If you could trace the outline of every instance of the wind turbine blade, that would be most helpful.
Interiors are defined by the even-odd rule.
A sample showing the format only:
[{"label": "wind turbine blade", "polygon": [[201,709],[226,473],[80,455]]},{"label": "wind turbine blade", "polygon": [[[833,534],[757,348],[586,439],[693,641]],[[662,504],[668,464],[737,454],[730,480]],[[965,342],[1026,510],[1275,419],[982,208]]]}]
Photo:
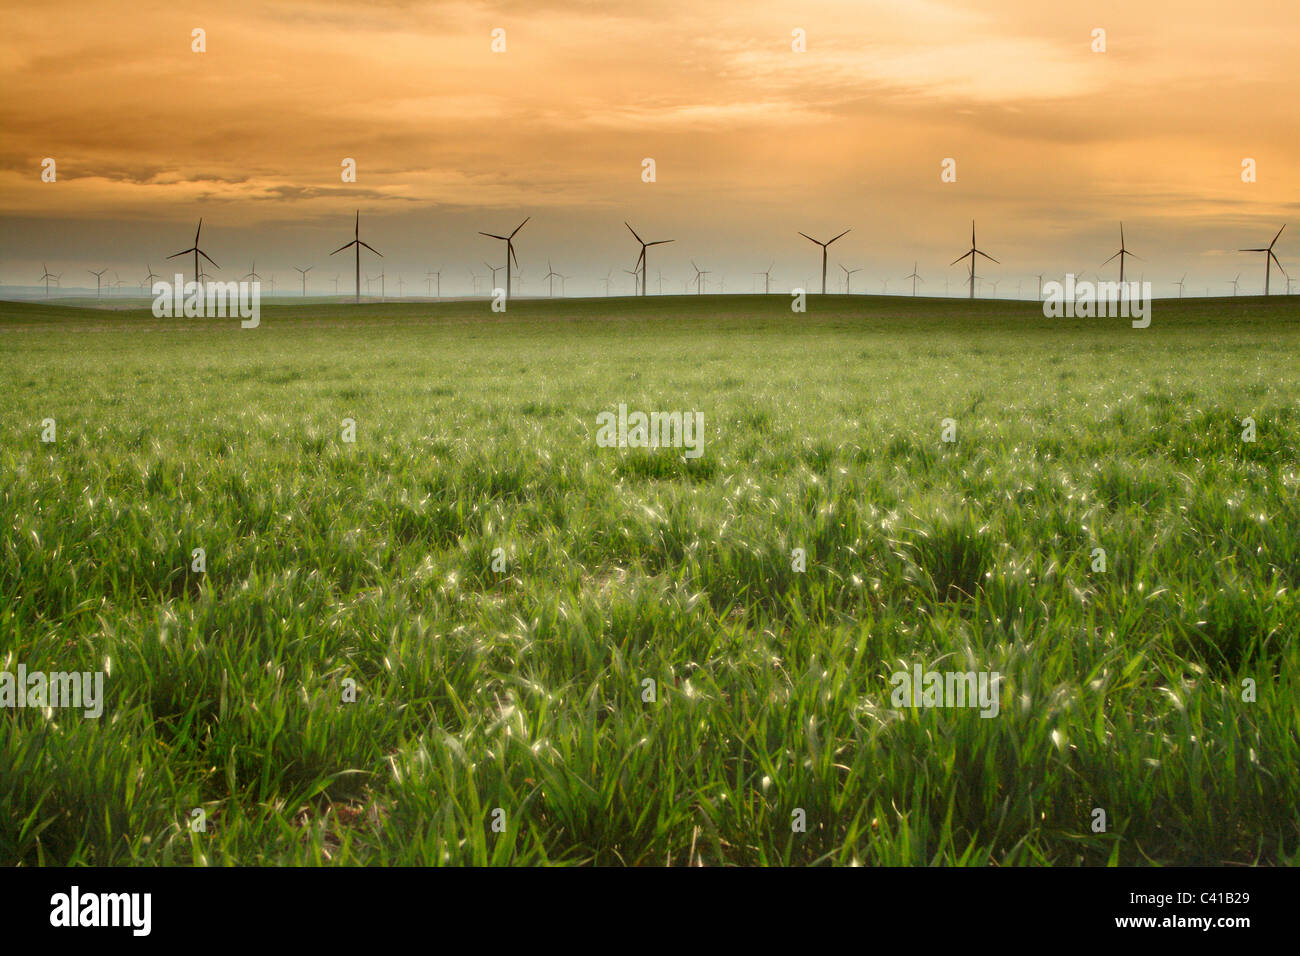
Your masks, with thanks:
[{"label": "wind turbine blade", "polygon": [[661,240],[652,242],[645,244],[648,246],[671,243],[676,240]]},{"label": "wind turbine blade", "polygon": [[201,250],[198,250],[199,255],[206,259],[217,268],[221,267],[213,260],[207,254]]},{"label": "wind turbine blade", "polygon": [[523,227],[530,220],[531,216],[529,216],[511,233],[509,238],[513,238]]},{"label": "wind turbine blade", "polygon": [[806,234],[801,232],[797,233],[807,239],[819,245],[823,245],[819,241],[814,239]]},{"label": "wind turbine blade", "polygon": [[490,234],[485,232],[480,231],[479,234],[504,241],[508,241],[508,237],[494,234]]},{"label": "wind turbine blade", "polygon": [[383,258],[383,255],[363,241],[356,240],[359,244],[375,254]]},{"label": "wind turbine blade", "polygon": [[851,232],[851,228],[846,230],[832,239],[828,241],[825,245],[829,246],[830,244],[834,242]]},{"label": "wind turbine blade", "polygon": [[973,255],[973,251],[968,251],[968,252],[959,257],[953,261],[950,265],[954,265],[960,262],[966,258]]},{"label": "wind turbine blade", "polygon": [[1271,252],[1271,248],[1250,248],[1246,249],[1240,249],[1237,251],[1242,251],[1255,252],[1260,251]]},{"label": "wind turbine blade", "polygon": [[517,257],[512,244],[508,244],[508,251],[511,259],[518,268],[519,264]]},{"label": "wind turbine blade", "polygon": [[1121,251],[1116,253],[1102,263],[1098,268],[1103,267],[1111,261],[1121,255]]},{"label": "wind turbine blade", "polygon": [[981,251],[977,250],[972,250],[977,254],[993,262],[1000,264],[999,260],[996,259]]},{"label": "wind turbine blade", "polygon": [[188,249],[171,255],[166,258],[170,259],[189,254],[195,251],[194,249]]},{"label": "wind turbine blade", "polygon": [[638,242],[642,242],[639,236],[626,220],[625,225],[629,230],[634,237]]}]

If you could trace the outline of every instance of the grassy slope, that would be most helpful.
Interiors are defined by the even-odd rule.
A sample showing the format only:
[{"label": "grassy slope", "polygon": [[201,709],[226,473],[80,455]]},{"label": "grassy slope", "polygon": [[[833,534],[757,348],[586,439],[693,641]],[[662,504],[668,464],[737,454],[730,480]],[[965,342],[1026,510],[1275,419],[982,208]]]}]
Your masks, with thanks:
[{"label": "grassy slope", "polygon": [[[1297,464],[1300,310],[1283,298],[1160,302],[1146,331],[1115,320],[1046,321],[1031,303],[831,297],[798,316],[779,296],[519,302],[502,318],[482,304],[269,307],[260,327],[32,305],[0,304],[0,657],[6,670],[110,667],[105,718],[0,711],[0,862],[629,862],[1101,863],[1294,862],[1300,843]],[[618,405],[703,411],[708,441],[703,459],[595,447],[595,415]],[[889,675],[916,662],[941,670],[996,670],[1005,676],[1001,713],[891,709]],[[183,821],[203,806],[210,832],[191,836]],[[58,420],[57,446],[37,442],[45,417]],[[790,548],[808,549],[808,573],[791,572]],[[344,677],[360,683],[358,704],[339,702]],[[207,550],[207,574],[188,572],[193,547]],[[941,419],[958,421],[956,445],[939,442]],[[1258,442],[1239,441],[1245,415],[1257,420]],[[1089,570],[1092,548],[1107,549],[1108,571]],[[357,420],[356,445],[339,441],[345,417]],[[1258,681],[1258,701],[1241,701],[1242,678]],[[1107,810],[1108,832],[1091,832],[1094,807]],[[494,547],[508,553],[506,574],[490,571]],[[791,833],[793,809],[807,811],[808,832]],[[505,809],[506,834],[487,827],[495,807]],[[644,679],[657,681],[658,701],[642,703]]]}]

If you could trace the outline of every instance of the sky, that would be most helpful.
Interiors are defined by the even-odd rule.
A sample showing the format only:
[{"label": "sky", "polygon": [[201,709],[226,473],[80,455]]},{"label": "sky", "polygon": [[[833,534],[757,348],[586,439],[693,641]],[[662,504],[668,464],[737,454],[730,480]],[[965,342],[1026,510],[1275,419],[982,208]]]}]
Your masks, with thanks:
[{"label": "sky", "polygon": [[[138,288],[147,268],[167,273],[165,256],[191,246],[198,219],[218,278],[275,274],[278,292],[301,286],[295,266],[310,267],[308,293],[352,292],[351,254],[328,255],[352,237],[354,211],[360,210],[362,237],[385,256],[362,261],[366,275],[385,271],[387,293],[425,294],[427,271],[441,270],[444,295],[465,294],[505,250],[476,232],[506,232],[531,215],[516,241],[526,294],[544,293],[548,258],[571,294],[614,292],[629,294],[638,247],[622,223],[629,220],[643,238],[676,240],[651,250],[649,290],[681,293],[696,264],[711,271],[709,291],[750,292],[772,262],[772,291],[820,281],[820,251],[797,232],[823,239],[853,229],[830,249],[831,291],[851,267],[855,291],[904,291],[915,261],[926,293],[960,292],[972,218],[981,248],[1001,261],[978,270],[1000,295],[1033,294],[1036,273],[1114,276],[1121,219],[1136,271],[1162,296],[1186,273],[1188,294],[1230,294],[1237,273],[1242,294],[1263,291],[1263,257],[1235,251],[1266,244],[1287,221],[1276,252],[1300,284],[1300,5],[1291,0],[1133,0],[1051,4],[1038,0],[688,0],[502,0],[498,2],[47,2],[4,2],[0,51],[0,285],[35,285],[46,263],[67,287],[93,285],[92,267]],[[956,182],[941,181],[943,160],[955,160]],[[356,182],[343,182],[342,162],[356,160]],[[54,159],[56,182],[42,181],[44,159]],[[192,51],[194,29],[205,31],[206,52]],[[1254,159],[1256,182],[1243,182],[1244,159]],[[1105,52],[1093,52],[1095,29],[1105,30]],[[644,159],[654,159],[655,182],[643,181]],[[493,30],[504,30],[505,51],[493,51]]]}]

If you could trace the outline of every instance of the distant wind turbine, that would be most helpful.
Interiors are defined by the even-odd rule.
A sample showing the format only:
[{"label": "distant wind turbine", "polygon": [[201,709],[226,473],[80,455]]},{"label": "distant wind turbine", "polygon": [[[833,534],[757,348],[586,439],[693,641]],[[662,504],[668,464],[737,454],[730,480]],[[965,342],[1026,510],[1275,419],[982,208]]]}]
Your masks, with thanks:
[{"label": "distant wind turbine", "polygon": [[553,279],[560,276],[560,274],[555,272],[552,267],[550,259],[548,257],[547,262],[548,270],[547,274],[543,277],[543,281],[548,281],[548,296],[553,297]]},{"label": "distant wind turbine", "polygon": [[1265,296],[1269,295],[1271,264],[1276,261],[1285,276],[1287,273],[1274,253],[1273,248],[1285,227],[1285,223],[1278,231],[1273,240],[1267,247],[1248,249],[1241,249],[1237,251],[1256,252],[1265,252],[1266,270]]},{"label": "distant wind turbine", "polygon": [[161,277],[153,273],[152,270],[151,265],[147,263],[147,271],[142,285],[142,289],[149,290],[153,280]]},{"label": "distant wind turbine", "polygon": [[[480,231],[479,234],[506,242],[506,259],[505,266],[507,277],[505,291],[505,295],[507,302],[511,294],[511,264],[513,259],[514,265],[518,266],[518,261],[514,251],[513,239],[531,217],[529,216],[507,236],[492,234]],[[495,287],[495,269],[493,283]]]},{"label": "distant wind turbine", "polygon": [[305,286],[307,273],[313,270],[315,266],[309,266],[304,269],[299,267],[294,267],[296,271],[300,272],[302,280],[302,296],[305,297],[306,291]]},{"label": "distant wind turbine", "polygon": [[651,246],[670,243],[676,240],[660,240],[649,242],[642,240],[632,227],[625,220],[625,225],[642,248],[635,267],[640,267],[641,273],[641,296],[646,295],[646,281],[647,249]]},{"label": "distant wind turbine", "polygon": [[97,300],[100,296],[100,290],[101,278],[107,270],[106,267],[98,272],[91,270],[87,270],[89,274],[91,274],[95,276],[97,280],[97,285],[96,294]]},{"label": "distant wind turbine", "polygon": [[1103,267],[1111,261],[1118,257],[1120,260],[1120,272],[1119,279],[1122,289],[1124,282],[1125,262],[1123,257],[1128,256],[1132,258],[1141,259],[1127,250],[1125,243],[1123,227],[1123,222],[1120,223],[1121,241],[1121,249],[1100,265]]},{"label": "distant wind turbine", "polygon": [[634,281],[634,295],[639,294],[640,270],[630,270],[624,269],[623,271],[633,277]]},{"label": "distant wind turbine", "polygon": [[382,258],[382,254],[366,243],[359,239],[359,211],[357,209],[354,224],[354,240],[338,248],[330,254],[333,255],[343,251],[350,247],[355,247],[356,303],[360,303],[360,290],[361,284],[360,261],[359,254],[362,246]]},{"label": "distant wind turbine", "polygon": [[199,258],[201,256],[217,268],[221,268],[206,253],[200,249],[198,244],[203,221],[201,217],[197,228],[193,247],[174,254],[167,257],[169,259],[193,253],[194,259],[194,268],[196,289],[201,282]]},{"label": "distant wind turbine", "polygon": [[845,275],[846,290],[846,294],[851,294],[851,276],[857,272],[862,270],[861,268],[857,268],[850,270],[841,264],[840,263],[840,268],[844,271]]},{"label": "distant wind turbine", "polygon": [[823,254],[822,261],[822,288],[821,292],[824,296],[826,289],[827,253],[829,245],[846,235],[851,229],[851,228],[823,243],[802,232],[797,233],[812,242],[822,247]]},{"label": "distant wind turbine", "polygon": [[1231,282],[1233,289],[1233,297],[1237,296],[1238,292],[1239,279],[1240,275],[1239,273]]},{"label": "distant wind turbine", "polygon": [[906,279],[911,279],[913,282],[913,296],[916,297],[917,293],[917,281],[924,283],[924,279],[920,277],[917,271],[918,262],[914,261],[914,268],[912,273],[904,277]]},{"label": "distant wind turbine", "polygon": [[693,260],[690,260],[695,273],[694,279],[695,279],[697,287],[697,295],[701,294],[704,277],[711,273],[709,270],[702,270],[695,264]]},{"label": "distant wind turbine", "polygon": [[1186,273],[1182,278],[1175,283],[1179,289],[1179,296],[1180,300],[1183,296]]},{"label": "distant wind turbine", "polygon": [[770,276],[771,272],[774,267],[774,260],[767,270],[755,274],[764,276],[765,280],[765,288],[764,293],[765,295],[770,294]]},{"label": "distant wind turbine", "polygon": [[968,257],[970,258],[969,286],[969,298],[973,299],[975,295],[975,282],[976,278],[975,269],[976,257],[981,256],[995,263],[1000,264],[1000,262],[977,248],[975,233],[975,223],[972,219],[971,249],[953,261],[950,265],[955,265]]}]

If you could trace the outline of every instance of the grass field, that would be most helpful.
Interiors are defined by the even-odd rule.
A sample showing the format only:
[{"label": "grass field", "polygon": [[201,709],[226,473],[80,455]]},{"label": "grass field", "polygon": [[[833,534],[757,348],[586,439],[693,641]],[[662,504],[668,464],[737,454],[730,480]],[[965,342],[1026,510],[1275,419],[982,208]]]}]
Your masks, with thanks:
[{"label": "grass field", "polygon": [[[0,710],[0,864],[260,863],[991,864],[1296,863],[1300,858],[1300,466],[1300,309],[1288,298],[1157,302],[1151,328],[1134,331],[1125,320],[1045,320],[1034,303],[831,296],[795,316],[786,297],[702,297],[516,302],[504,318],[484,304],[267,307],[260,325],[0,303],[0,670],[106,670],[104,716],[31,708]],[[596,416],[618,407],[703,412],[704,454],[597,447]],[[891,675],[914,667],[1001,674],[1001,711],[891,706]],[[207,832],[190,831],[193,809],[205,810]],[[193,549],[205,549],[206,573],[191,572]],[[56,442],[40,442],[45,418],[57,422]],[[792,570],[792,549],[806,549],[806,572]],[[956,442],[941,441],[942,420],[955,420]]]}]

